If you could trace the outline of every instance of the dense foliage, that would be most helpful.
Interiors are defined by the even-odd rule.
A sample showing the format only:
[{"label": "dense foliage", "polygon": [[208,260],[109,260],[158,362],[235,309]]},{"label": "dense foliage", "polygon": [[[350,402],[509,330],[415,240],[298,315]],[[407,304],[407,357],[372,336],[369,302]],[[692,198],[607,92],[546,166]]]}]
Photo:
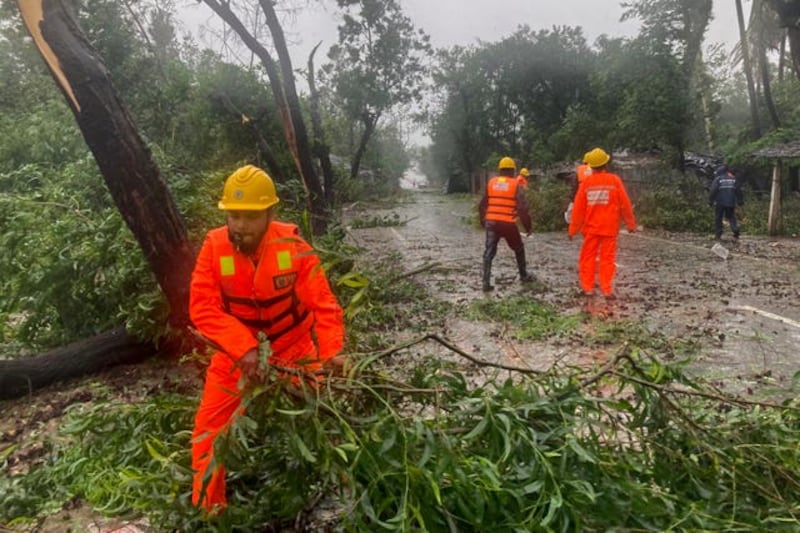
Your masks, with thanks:
[{"label": "dense foliage", "polygon": [[[351,375],[319,388],[292,388],[273,373],[270,382],[244,392],[250,415],[238,419],[217,450],[231,470],[231,510],[209,526],[189,503],[189,431],[196,398],[177,387],[136,404],[75,404],[65,425],[47,442],[43,462],[27,473],[0,477],[0,522],[23,525],[79,500],[108,515],[144,515],[156,527],[179,530],[284,527],[327,504],[330,523],[351,531],[418,530],[797,529],[800,473],[796,458],[797,405],[753,405],[724,398],[683,374],[679,362],[696,348],[651,334],[628,322],[584,340],[617,348],[617,357],[603,369],[499,374],[489,364],[478,383],[466,381],[458,360],[424,353],[411,364],[403,350],[389,346],[390,333],[420,333],[441,326],[449,306],[427,300],[391,256],[386,263],[356,268],[358,250],[343,243],[347,231],[334,221],[328,233],[313,239],[346,312],[350,348],[365,355]],[[397,195],[398,181],[411,163],[403,119],[413,103],[423,107],[433,145],[418,152],[421,169],[449,191],[469,191],[502,154],[510,154],[529,168],[578,158],[593,145],[659,154],[659,178],[635,191],[639,221],[647,227],[708,233],[711,219],[702,182],[677,174],[678,163],[687,149],[712,153],[756,174],[769,173],[772,162],[751,158],[754,149],[796,139],[800,126],[800,83],[785,57],[777,57],[775,19],[791,29],[797,20],[777,2],[757,2],[760,16],[742,41],[752,48],[758,64],[730,70],[737,58],[701,48],[711,3],[686,0],[640,0],[627,3],[627,16],[643,20],[642,32],[629,40],[606,35],[590,45],[579,28],[532,29],[525,25],[475,45],[435,51],[395,2],[338,0],[343,16],[339,43],[331,48],[321,81],[323,141],[332,149],[338,202]],[[2,351],[19,355],[92,335],[125,322],[130,330],[153,340],[163,334],[168,312],[143,255],[118,212],[68,110],[20,24],[12,2],[0,5],[0,310]],[[263,165],[273,156],[283,217],[309,228],[305,186],[297,177],[272,90],[259,67],[198,46],[191,37],[181,37],[170,3],[87,0],[74,3],[87,38],[105,61],[121,97],[147,141],[196,244],[208,227],[222,222],[214,203],[224,177],[242,162]],[[469,311],[475,319],[506,319],[520,340],[567,334],[588,318],[581,315],[562,316],[543,301],[515,300],[476,303]],[[532,183],[528,193],[536,231],[561,231],[569,185],[546,178]],[[767,199],[749,193],[741,217],[745,234],[765,231]],[[796,197],[787,202],[784,232],[800,234]],[[354,219],[353,226],[399,225],[406,222],[390,216]],[[436,62],[427,104],[420,104],[429,61]],[[757,93],[747,94],[744,72],[761,75]],[[1,463],[15,450],[0,450]]]},{"label": "dense foliage", "polygon": [[[544,374],[520,372],[507,379],[487,365],[478,384],[466,378],[458,359],[422,355],[411,364],[401,346],[367,354],[349,379],[335,378],[322,388],[294,387],[273,374],[267,382],[242,392],[247,411],[216,444],[217,456],[229,466],[229,511],[209,523],[189,504],[188,442],[194,398],[174,393],[160,394],[140,404],[76,404],[57,441],[49,443],[45,463],[25,475],[0,479],[0,519],[20,524],[80,498],[107,515],[145,516],[157,528],[179,530],[334,526],[353,531],[545,530],[616,529],[777,529],[795,524],[800,476],[794,443],[799,431],[797,405],[749,404],[727,398],[682,374],[681,362],[691,348],[648,332],[634,323],[620,323],[588,339],[618,353],[603,368],[589,370],[553,370]],[[521,313],[520,332],[535,330],[547,335],[560,334],[552,328],[554,316],[544,304],[538,314]],[[581,319],[562,317],[562,328],[578,325]]]}]

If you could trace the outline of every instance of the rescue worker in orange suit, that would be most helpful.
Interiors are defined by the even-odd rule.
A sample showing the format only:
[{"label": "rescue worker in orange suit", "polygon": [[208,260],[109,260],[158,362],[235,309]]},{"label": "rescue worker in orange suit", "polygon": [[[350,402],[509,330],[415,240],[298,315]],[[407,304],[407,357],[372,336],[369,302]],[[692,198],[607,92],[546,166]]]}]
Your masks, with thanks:
[{"label": "rescue worker in orange suit", "polygon": [[569,224],[571,220],[571,216],[574,205],[574,201],[577,194],[577,191],[580,185],[593,171],[585,161],[586,155],[585,153],[581,164],[576,168],[575,179],[571,190],[570,201],[564,214],[564,218],[567,224]]},{"label": "rescue worker in orange suit", "polygon": [[518,186],[523,188],[527,188],[528,184],[528,178],[530,174],[528,168],[522,168],[517,178]]},{"label": "rescue worker in orange suit", "polygon": [[322,368],[330,369],[343,363],[340,353],[344,340],[343,313],[312,249],[298,234],[297,226],[274,220],[275,205],[279,202],[272,179],[260,168],[250,165],[238,169],[227,178],[218,207],[226,212],[227,225],[209,231],[198,255],[191,279],[190,292],[190,318],[201,334],[220,348],[211,358],[201,400],[196,414],[192,439],[193,503],[211,513],[222,511],[226,505],[224,467],[217,465],[213,470],[208,481],[204,482],[211,464],[215,437],[227,428],[240,407],[240,398],[236,391],[241,375],[251,380],[262,378],[258,359],[259,331],[267,335],[272,352],[268,363],[312,373]]},{"label": "rescue worker in orange suit", "polygon": [[490,291],[494,288],[491,284],[491,267],[500,239],[505,239],[510,248],[514,251],[521,281],[526,282],[532,281],[533,277],[527,272],[526,265],[525,249],[517,223],[518,216],[529,236],[531,232],[531,220],[524,194],[524,188],[520,186],[515,174],[516,163],[509,157],[503,157],[498,164],[498,175],[490,179],[479,205],[480,223],[486,230],[485,250],[483,256],[483,268],[482,283],[483,291]]},{"label": "rescue worker in orange suit", "polygon": [[634,232],[637,226],[630,200],[620,177],[608,171],[607,166],[611,156],[600,148],[595,148],[586,154],[585,159],[592,171],[579,186],[568,231],[570,240],[580,231],[583,235],[583,241],[580,252],[578,265],[580,286],[586,296],[594,293],[596,275],[598,279],[601,292],[608,298],[614,298],[613,285],[618,234],[623,220],[629,231]]}]

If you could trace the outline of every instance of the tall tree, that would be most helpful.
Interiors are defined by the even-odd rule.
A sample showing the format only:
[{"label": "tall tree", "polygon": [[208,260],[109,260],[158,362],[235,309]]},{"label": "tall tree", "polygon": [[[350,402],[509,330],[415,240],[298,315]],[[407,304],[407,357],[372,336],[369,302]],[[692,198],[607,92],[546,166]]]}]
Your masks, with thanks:
[{"label": "tall tree", "polygon": [[345,113],[353,120],[361,124],[360,138],[352,156],[350,174],[353,179],[357,176],[366,148],[382,116],[392,107],[406,105],[419,100],[427,70],[424,60],[431,50],[428,36],[421,30],[416,29],[409,18],[403,14],[399,2],[392,0],[338,0],[339,5],[345,9],[342,23],[339,27],[339,43],[328,51],[332,64],[326,68],[339,99],[343,102]]},{"label": "tall tree", "polygon": [[309,88],[309,106],[310,110],[314,143],[314,151],[321,164],[325,186],[324,189],[327,201],[330,206],[334,205],[335,199],[335,176],[330,156],[330,148],[325,137],[325,133],[322,121],[322,116],[319,92],[317,88],[314,63],[314,57],[321,43],[320,41],[312,50],[308,58],[306,75]]},{"label": "tall tree", "polygon": [[[137,240],[170,306],[170,322],[177,332],[183,332],[188,322],[188,282],[194,256],[183,221],[155,162],[112,85],[107,69],[82,32],[68,2],[61,0],[17,0],[17,6],[27,29],[72,112],[122,216]],[[137,339],[119,328],[100,336],[31,358],[14,361],[0,361],[0,397],[13,396],[53,381],[96,370],[109,364],[138,358],[153,352],[154,347]]]},{"label": "tall tree", "polygon": [[668,44],[679,57],[683,72],[687,80],[691,79],[711,17],[712,0],[637,0],[621,4],[625,9],[622,19],[639,18],[642,22],[641,34],[655,40]]},{"label": "tall tree", "polygon": [[758,104],[754,80],[753,79],[753,71],[744,19],[744,14],[741,0],[735,0],[737,13],[737,20],[740,38],[739,41],[742,55],[743,69],[746,77],[749,100],[749,106],[750,110],[752,135],[756,138],[761,137],[761,127],[758,109]]},{"label": "tall tree", "polygon": [[792,58],[796,77],[800,80],[800,3],[795,0],[767,0],[771,8],[777,13],[781,27],[786,28]]},{"label": "tall tree", "polygon": [[173,322],[180,327],[188,323],[188,277],[194,255],[189,242],[183,220],[150,152],[111,83],[107,70],[84,36],[68,3],[63,0],[16,0],[23,20],[75,117],[83,135],[96,160],[111,194],[124,219],[137,239],[170,305]]},{"label": "tall tree", "polygon": [[278,20],[272,0],[260,0],[259,4],[266,17],[266,22],[279,58],[279,64],[275,61],[269,51],[245,25],[231,7],[232,2],[217,0],[203,0],[239,37],[243,43],[261,62],[267,73],[277,105],[287,144],[293,156],[296,167],[306,189],[309,208],[312,218],[312,229],[315,234],[323,234],[327,227],[328,210],[320,181],[312,162],[312,152],[300,106],[300,101],[295,87],[293,70],[282,28]]},{"label": "tall tree", "polygon": [[[677,87],[677,95],[686,95],[696,90],[703,91],[702,73],[697,70],[703,66],[701,59],[701,50],[707,28],[711,20],[712,0],[636,0],[629,3],[622,4],[625,9],[622,19],[639,18],[643,22],[639,38],[651,42],[651,50],[658,50],[657,54],[662,56],[665,46],[667,52],[677,58],[680,66],[678,74],[681,82]],[[678,148],[678,166],[682,168],[683,145],[688,134],[688,126],[693,121],[686,121],[687,127],[682,139],[672,138],[672,144]]]},{"label": "tall tree", "polygon": [[779,31],[774,11],[769,10],[764,0],[754,0],[752,7],[748,31],[748,37],[755,54],[760,78],[764,102],[770,117],[773,129],[779,128],[781,123],[772,94],[772,85],[768,55],[768,51],[779,47],[783,32]]}]

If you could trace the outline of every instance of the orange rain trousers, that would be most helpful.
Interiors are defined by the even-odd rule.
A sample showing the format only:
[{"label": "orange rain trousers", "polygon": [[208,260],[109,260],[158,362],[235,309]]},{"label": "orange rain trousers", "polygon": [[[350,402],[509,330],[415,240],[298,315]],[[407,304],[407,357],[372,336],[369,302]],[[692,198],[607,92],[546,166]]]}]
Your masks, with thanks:
[{"label": "orange rain trousers", "polygon": [[[191,453],[193,474],[192,501],[195,506],[200,506],[210,513],[218,512],[227,505],[226,496],[225,469],[221,464],[215,462],[213,456],[214,440],[229,427],[235,417],[243,414],[238,386],[242,373],[225,353],[217,352],[212,357],[207,373],[202,397],[195,416]],[[270,360],[275,364],[289,368],[297,368],[297,364],[292,362],[308,358],[302,354],[314,353],[315,349],[311,337],[307,335],[291,345],[284,353],[273,355]],[[311,373],[321,368],[323,364],[315,362],[302,365],[302,369]]]},{"label": "orange rain trousers", "polygon": [[605,295],[610,295],[613,291],[613,281],[616,269],[615,261],[617,246],[617,234],[612,236],[592,234],[584,234],[578,262],[579,280],[582,289],[586,294],[594,291],[596,277],[599,277],[599,284],[601,292]]}]

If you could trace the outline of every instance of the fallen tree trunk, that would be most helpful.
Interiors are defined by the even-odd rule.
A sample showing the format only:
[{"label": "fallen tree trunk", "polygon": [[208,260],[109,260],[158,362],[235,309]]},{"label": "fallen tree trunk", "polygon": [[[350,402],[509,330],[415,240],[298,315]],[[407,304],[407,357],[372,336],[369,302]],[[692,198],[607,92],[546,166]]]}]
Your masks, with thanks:
[{"label": "fallen tree trunk", "polygon": [[39,355],[35,357],[0,361],[0,400],[19,397],[56,382],[98,372],[116,365],[128,363],[137,363],[155,354],[157,350],[153,344],[142,341],[127,333],[123,326],[91,338],[81,340]]},{"label": "fallen tree trunk", "polygon": [[61,0],[17,0],[24,23],[72,111],[83,136],[97,163],[107,187],[120,213],[136,239],[169,304],[171,325],[178,330],[188,324],[188,288],[194,254],[183,219],[154,159],[113,85],[108,71],[80,28],[69,1]]},{"label": "fallen tree trunk", "polygon": [[[81,30],[66,0],[16,0],[24,23],[75,117],[88,146],[92,152],[112,197],[125,221],[137,240],[170,306],[169,320],[175,338],[167,341],[170,347],[180,346],[188,320],[188,286],[194,255],[183,220],[155,161],[114,88],[107,70]],[[59,381],[97,372],[117,364],[138,362],[157,352],[155,345],[138,340],[121,328],[25,359],[0,361],[0,399],[16,397]]]}]

